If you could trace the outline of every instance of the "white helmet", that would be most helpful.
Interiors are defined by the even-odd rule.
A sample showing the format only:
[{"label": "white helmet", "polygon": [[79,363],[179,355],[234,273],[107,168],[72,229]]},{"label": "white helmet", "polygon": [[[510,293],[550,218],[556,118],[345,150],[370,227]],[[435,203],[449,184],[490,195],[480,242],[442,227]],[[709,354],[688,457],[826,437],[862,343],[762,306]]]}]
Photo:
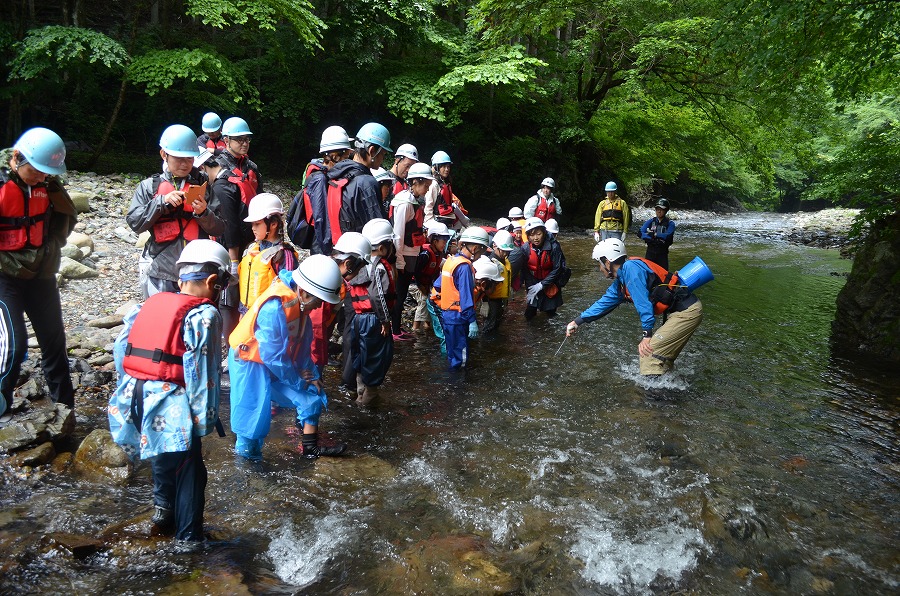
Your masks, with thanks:
[{"label": "white helmet", "polygon": [[542,180],[541,185],[542,186],[547,186],[551,188],[555,188],[555,182],[553,178],[547,177]]},{"label": "white helmet", "polygon": [[432,220],[426,224],[427,234],[429,238],[433,236],[439,236],[449,238],[453,236],[453,232],[442,222]]},{"label": "white helmet", "polygon": [[395,157],[405,157],[409,158],[418,162],[419,161],[417,148],[414,145],[406,143],[399,146],[395,152]]},{"label": "white helmet", "polygon": [[505,217],[502,217],[497,220],[496,225],[495,227],[499,230],[501,230],[507,228],[511,224],[510,220]]},{"label": "white helmet", "polygon": [[514,207],[509,210],[508,217],[510,220],[523,218],[524,216],[523,210],[519,207]]},{"label": "white helmet", "polygon": [[176,262],[177,265],[188,264],[203,264],[208,263],[216,265],[220,269],[229,271],[230,267],[230,258],[226,249],[219,243],[209,239],[198,239],[190,242],[185,246]]},{"label": "white helmet", "polygon": [[410,167],[406,176],[407,180],[421,179],[434,180],[434,176],[430,167],[426,164],[418,162]]},{"label": "white helmet", "polygon": [[493,242],[500,250],[509,251],[515,250],[516,246],[513,240],[512,234],[506,230],[498,230],[494,236]]},{"label": "white helmet", "polygon": [[227,285],[230,278],[230,258],[226,249],[218,242],[208,239],[198,239],[190,242],[185,246],[176,262],[179,272],[179,277],[203,271],[202,265],[211,264],[217,268],[217,276],[216,289],[221,290]]},{"label": "white helmet", "polygon": [[356,232],[345,232],[339,239],[333,248],[333,255],[340,260],[344,260],[350,255],[355,255],[360,257],[369,263],[371,254],[371,244],[368,239],[360,233]]},{"label": "white helmet", "polygon": [[490,242],[489,234],[483,228],[475,226],[471,226],[462,231],[459,242],[462,244],[479,244],[488,247]]},{"label": "white helmet", "polygon": [[475,272],[474,276],[476,280],[481,279],[486,279],[497,282],[502,282],[504,278],[497,265],[495,262],[486,256],[482,256],[473,262],[473,265]]},{"label": "white helmet", "polygon": [[362,235],[370,242],[373,247],[387,241],[396,241],[398,237],[394,234],[393,227],[388,220],[381,218],[375,218],[366,223],[362,229]]},{"label": "white helmet", "polygon": [[544,221],[537,217],[530,217],[525,221],[524,229],[526,233],[530,231],[539,227],[546,228]]},{"label": "white helmet", "polygon": [[520,219],[514,219],[511,223],[513,231],[516,230],[521,230],[523,226],[522,227],[522,223]]},{"label": "white helmet", "polygon": [[622,257],[627,257],[625,244],[621,240],[614,238],[609,238],[595,245],[592,254],[592,258],[597,261],[604,259],[614,262]]},{"label": "white helmet", "polygon": [[324,255],[317,254],[308,257],[300,263],[299,267],[292,272],[292,278],[299,288],[331,304],[337,304],[340,300],[340,290],[343,280],[338,267],[334,260]]},{"label": "white helmet", "polygon": [[340,149],[351,149],[351,144],[352,139],[349,138],[348,134],[342,126],[330,126],[323,131],[320,144],[320,153]]},{"label": "white helmet", "polygon": [[559,227],[558,222],[553,218],[549,218],[545,223],[545,227],[548,233],[557,234],[559,233]]},{"label": "white helmet", "polygon": [[393,173],[380,167],[376,169],[370,169],[371,173],[375,177],[376,181],[380,183],[385,182],[392,182],[396,179]]},{"label": "white helmet", "polygon": [[248,216],[242,221],[251,223],[263,220],[267,217],[274,214],[284,215],[284,208],[281,199],[272,193],[261,193],[251,199],[248,210]]}]

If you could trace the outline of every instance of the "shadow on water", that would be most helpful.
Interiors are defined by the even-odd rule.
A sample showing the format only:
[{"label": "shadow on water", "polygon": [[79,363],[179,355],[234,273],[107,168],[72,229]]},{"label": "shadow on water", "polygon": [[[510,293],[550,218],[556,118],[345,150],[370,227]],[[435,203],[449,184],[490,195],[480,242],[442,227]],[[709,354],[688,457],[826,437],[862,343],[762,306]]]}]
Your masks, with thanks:
[{"label": "shadow on water", "polygon": [[[432,337],[400,345],[379,404],[363,410],[333,390],[322,427],[330,437],[349,442],[349,456],[308,462],[298,456],[290,411],[278,412],[260,464],[237,461],[232,454],[233,437],[203,441],[210,477],[205,518],[213,541],[202,554],[174,554],[167,540],[146,536],[150,479],[146,465],[125,489],[48,475],[30,485],[15,484],[2,498],[0,545],[5,551],[29,553],[7,564],[1,586],[17,585],[30,592],[156,593],[160,592],[458,594],[488,593],[579,594],[896,593],[900,579],[897,566],[897,429],[900,376],[887,369],[868,370],[830,355],[827,339],[835,298],[850,265],[834,252],[755,241],[718,231],[688,230],[676,242],[670,261],[679,266],[700,253],[717,278],[699,291],[706,318],[669,376],[651,382],[639,377],[637,363],[638,319],[632,307],[624,307],[582,329],[559,350],[566,325],[608,286],[589,259],[591,241],[568,236],[561,240],[574,273],[557,319],[523,320],[521,297],[512,300],[503,328],[494,336],[473,341],[469,370],[451,376]],[[104,547],[78,561],[43,546],[40,537],[52,531],[104,536]],[[338,385],[336,370],[326,375],[329,388]]]}]

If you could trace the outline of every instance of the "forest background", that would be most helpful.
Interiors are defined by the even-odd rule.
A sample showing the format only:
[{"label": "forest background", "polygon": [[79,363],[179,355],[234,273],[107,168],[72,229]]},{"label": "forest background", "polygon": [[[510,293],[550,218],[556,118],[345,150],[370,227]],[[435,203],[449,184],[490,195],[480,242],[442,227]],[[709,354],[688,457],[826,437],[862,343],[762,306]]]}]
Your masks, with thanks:
[{"label": "forest background", "polygon": [[566,213],[562,224],[589,224],[606,180],[616,180],[633,204],[666,195],[676,208],[729,206],[785,210],[836,205],[861,206],[868,221],[895,214],[900,183],[900,3],[890,0],[280,0],[12,0],[0,16],[0,113],[6,116],[4,147],[30,126],[49,126],[70,142],[70,168],[149,175],[158,169],[158,138],[167,124],[184,123],[197,130],[206,110],[246,118],[255,134],[250,154],[266,177],[299,181],[325,127],[338,123],[352,133],[372,119],[388,126],[394,145],[415,143],[423,160],[441,148],[454,158],[454,186],[463,202],[480,216],[495,217],[532,196],[544,176],[556,177]]}]

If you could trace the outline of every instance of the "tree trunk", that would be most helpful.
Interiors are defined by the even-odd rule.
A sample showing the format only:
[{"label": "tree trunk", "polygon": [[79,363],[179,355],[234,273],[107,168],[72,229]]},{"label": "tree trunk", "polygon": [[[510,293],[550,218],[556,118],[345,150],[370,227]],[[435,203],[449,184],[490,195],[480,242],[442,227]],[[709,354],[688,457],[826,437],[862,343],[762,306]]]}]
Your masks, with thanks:
[{"label": "tree trunk", "polygon": [[123,103],[127,85],[127,78],[124,72],[116,104],[108,122],[102,138],[96,147],[87,164],[89,170],[94,168],[110,137],[114,126],[116,122]]}]

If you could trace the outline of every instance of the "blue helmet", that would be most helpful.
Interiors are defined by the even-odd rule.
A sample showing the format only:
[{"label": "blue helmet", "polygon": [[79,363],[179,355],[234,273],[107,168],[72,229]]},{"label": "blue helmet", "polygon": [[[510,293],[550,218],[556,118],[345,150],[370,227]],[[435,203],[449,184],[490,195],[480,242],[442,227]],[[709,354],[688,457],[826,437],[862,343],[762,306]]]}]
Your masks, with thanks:
[{"label": "blue helmet", "polygon": [[617,191],[617,185],[615,182],[611,181],[606,184],[605,189],[606,192],[612,192]]},{"label": "blue helmet", "polygon": [[388,152],[393,152],[390,146],[391,141],[389,131],[383,125],[373,122],[369,122],[362,126],[356,136],[356,146],[361,149],[367,144],[374,144],[379,146]]},{"label": "blue helmet", "polygon": [[200,151],[198,144],[197,137],[191,129],[184,125],[180,124],[174,124],[165,129],[160,138],[159,145],[167,154],[176,157],[196,157],[200,155]]},{"label": "blue helmet", "polygon": [[207,112],[202,119],[201,129],[206,133],[218,131],[222,126],[222,120],[215,112]]},{"label": "blue helmet", "polygon": [[65,173],[66,167],[64,162],[66,155],[66,149],[63,141],[58,134],[46,128],[38,127],[26,130],[13,146],[35,169],[45,174],[58,175]]},{"label": "blue helmet", "polygon": [[254,133],[251,132],[247,123],[244,119],[237,117],[227,118],[222,126],[222,134],[225,136],[238,136],[251,135]]},{"label": "blue helmet", "polygon": [[432,166],[437,166],[441,164],[451,164],[453,163],[448,154],[444,151],[437,151],[432,155],[431,162]]}]

